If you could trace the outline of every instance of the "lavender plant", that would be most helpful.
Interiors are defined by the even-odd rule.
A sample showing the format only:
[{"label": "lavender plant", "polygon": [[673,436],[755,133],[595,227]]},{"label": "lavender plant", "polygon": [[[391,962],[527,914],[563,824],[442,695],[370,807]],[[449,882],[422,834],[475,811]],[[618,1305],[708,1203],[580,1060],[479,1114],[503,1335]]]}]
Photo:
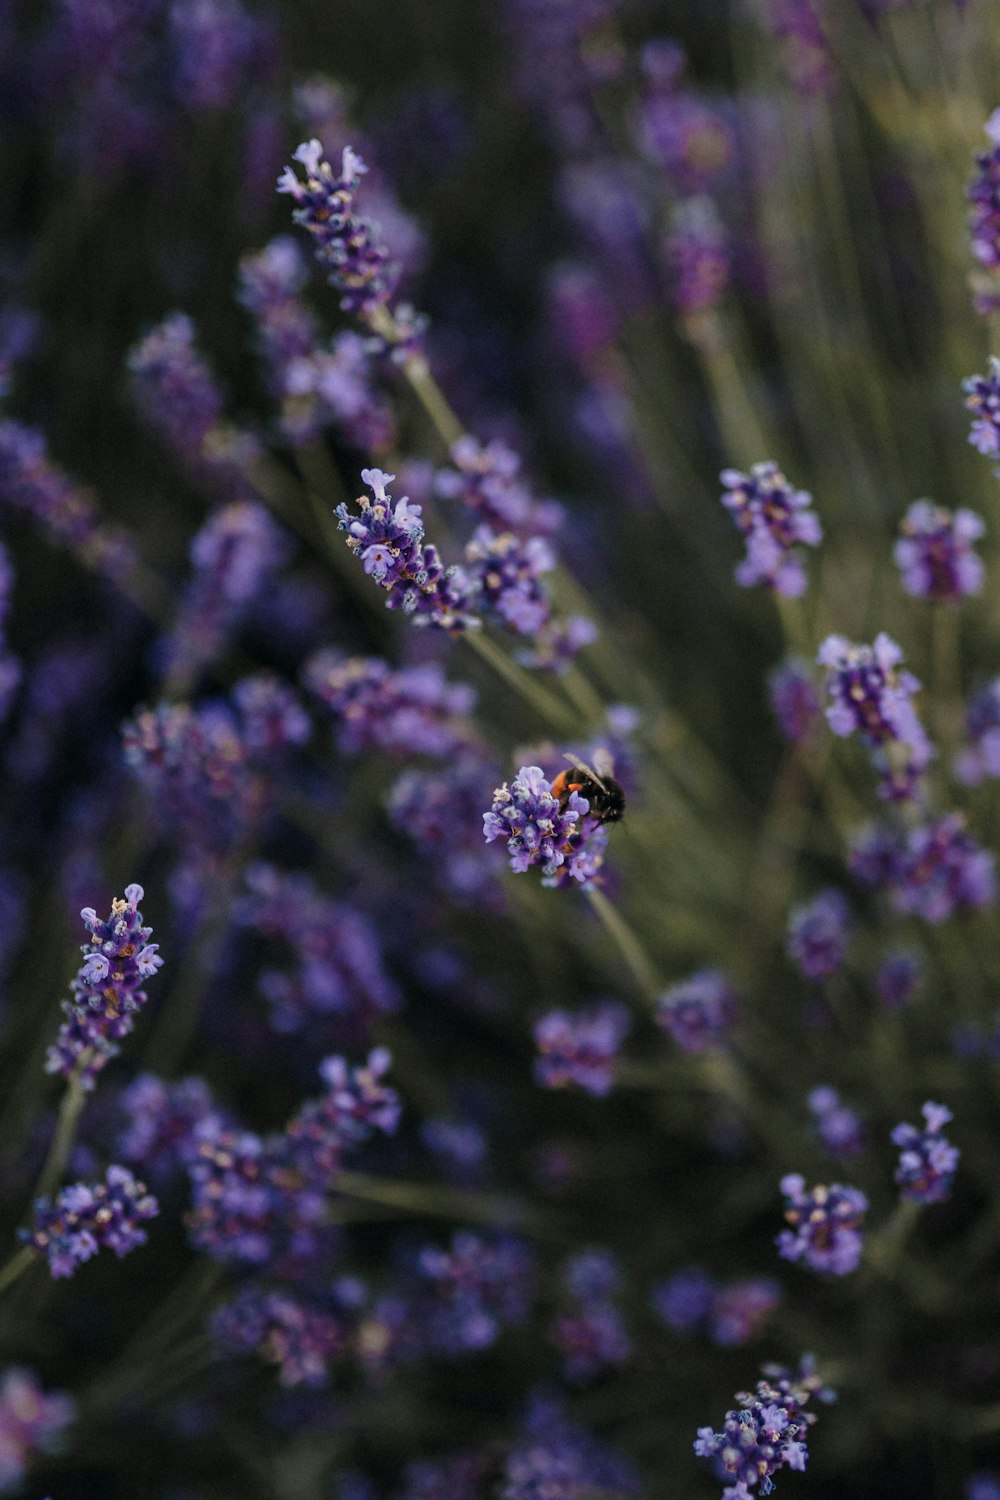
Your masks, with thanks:
[{"label": "lavender plant", "polygon": [[284,0],[55,0],[0,9],[3,223],[0,227],[0,1174],[0,1494],[208,1500],[644,1500],[905,1494],[989,1500],[998,1490],[996,794],[1000,765],[996,528],[1000,450],[998,38],[989,0],[724,0],[698,7],[623,0],[441,0],[430,6],[299,8]]}]

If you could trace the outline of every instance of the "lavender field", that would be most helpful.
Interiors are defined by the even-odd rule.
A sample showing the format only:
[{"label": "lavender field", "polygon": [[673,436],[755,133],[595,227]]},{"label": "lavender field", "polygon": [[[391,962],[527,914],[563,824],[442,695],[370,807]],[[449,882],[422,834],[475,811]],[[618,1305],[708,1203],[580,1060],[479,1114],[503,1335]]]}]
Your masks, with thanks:
[{"label": "lavender field", "polygon": [[1000,1500],[1000,5],[983,0],[0,0],[0,1494],[39,1500],[498,1500]]}]

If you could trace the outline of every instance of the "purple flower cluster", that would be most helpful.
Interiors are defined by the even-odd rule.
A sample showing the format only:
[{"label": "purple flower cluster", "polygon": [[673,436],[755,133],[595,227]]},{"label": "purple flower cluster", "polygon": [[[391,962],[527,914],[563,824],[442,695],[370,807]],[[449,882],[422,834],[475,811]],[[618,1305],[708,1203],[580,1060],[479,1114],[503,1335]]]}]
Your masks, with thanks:
[{"label": "purple flower cluster", "polygon": [[323,1095],[307,1102],[282,1132],[265,1138],[229,1126],[214,1133],[199,1133],[197,1158],[189,1168],[193,1205],[187,1221],[193,1244],[221,1262],[268,1268],[276,1275],[300,1276],[304,1267],[331,1253],[336,1233],[328,1222],[327,1201],[343,1156],[365,1142],[374,1131],[393,1133],[399,1118],[399,1097],[380,1081],[391,1062],[387,1053],[376,1049],[365,1067],[351,1069],[340,1057],[327,1058],[319,1070],[327,1087]]},{"label": "purple flower cluster", "polygon": [[508,1235],[485,1236],[467,1231],[455,1233],[449,1250],[428,1246],[419,1253],[416,1271],[432,1295],[426,1308],[425,1335],[429,1349],[439,1354],[452,1355],[491,1348],[505,1327],[522,1324],[528,1316],[534,1291],[535,1267],[533,1254],[523,1242]]},{"label": "purple flower cluster", "polygon": [[712,968],[693,973],[689,978],[665,991],[657,1000],[657,1020],[685,1052],[696,1052],[723,1047],[727,1044],[738,1014],[739,1004],[738,997],[723,973]]},{"label": "purple flower cluster", "polygon": [[589,815],[590,803],[573,790],[563,799],[553,796],[552,787],[539,766],[522,766],[509,787],[506,782],[496,789],[491,810],[483,815],[484,833],[487,842],[505,838],[512,871],[523,873],[533,866],[541,867],[545,884],[563,884],[567,877],[585,887],[593,882],[602,864],[607,835],[603,827]]},{"label": "purple flower cluster", "polygon": [[773,1476],[782,1468],[804,1472],[808,1457],[806,1438],[809,1427],[816,1421],[816,1414],[804,1409],[814,1394],[821,1400],[834,1399],[815,1373],[811,1360],[805,1357],[796,1373],[774,1366],[764,1366],[765,1379],[758,1382],[754,1392],[739,1391],[735,1396],[736,1407],[728,1412],[721,1433],[707,1427],[699,1429],[694,1449],[697,1456],[714,1460],[716,1472],[725,1483],[724,1500],[750,1500],[754,1487],[762,1497],[774,1489]]},{"label": "purple flower cluster", "polygon": [[375,928],[363,913],[351,905],[327,898],[306,875],[283,873],[268,863],[256,862],[245,872],[247,894],[237,906],[236,919],[245,927],[291,950],[293,968],[265,968],[258,979],[259,989],[271,1007],[271,1023],[278,1032],[298,1032],[325,1019],[364,1029],[373,1017],[395,1009],[399,1002],[398,989],[386,972]]},{"label": "purple flower cluster", "polygon": [[451,449],[452,468],[440,468],[434,478],[434,493],[444,499],[460,501],[469,513],[479,521],[499,532],[512,532],[521,537],[541,536],[553,533],[562,521],[562,510],[556,501],[535,499],[522,474],[520,458],[508,445],[497,439],[482,445],[468,433],[458,440]]},{"label": "purple flower cluster", "polygon": [[523,1432],[506,1459],[497,1500],[592,1500],[631,1500],[642,1493],[638,1477],[626,1461],[583,1428],[569,1421],[562,1409],[554,1400],[543,1397],[532,1400],[523,1425]]},{"label": "purple flower cluster", "polygon": [[124,762],[146,791],[153,815],[164,829],[184,836],[190,854],[199,859],[225,853],[262,812],[267,800],[266,786],[251,766],[249,748],[226,704],[208,703],[195,708],[183,703],[139,710],[122,728]]},{"label": "purple flower cluster", "polygon": [[252,1284],[242,1287],[234,1300],[215,1311],[210,1322],[210,1332],[221,1353],[233,1356],[258,1355],[267,1363],[278,1366],[280,1383],[286,1387],[319,1387],[327,1384],[329,1363],[344,1350],[346,1341],[342,1320],[284,1291],[264,1288]]},{"label": "purple flower cluster", "polygon": [[869,828],[856,839],[849,854],[852,872],[866,885],[887,891],[893,906],[901,913],[917,916],[936,924],[964,909],[979,909],[992,904],[996,894],[995,857],[980,847],[967,832],[964,816],[955,812],[902,831],[883,827]]},{"label": "purple flower cluster", "polygon": [[153,930],[145,926],[138,905],[144,894],[141,885],[128,885],[123,898],[114,898],[108,919],[100,920],[93,908],[84,908],[80,914],[91,938],[83,948],[84,960],[71,985],[71,998],[62,1004],[66,1018],[48,1055],[46,1070],[67,1077],[76,1074],[84,1088],[91,1089],[101,1068],[119,1051],[116,1043],[132,1032],[136,1014],[148,1000],[143,985],[163,964],[157,945],[147,942]]},{"label": "purple flower cluster", "polygon": [[259,672],[237,682],[232,689],[232,699],[240,717],[242,738],[251,758],[270,760],[289,747],[305,744],[312,732],[311,720],[292,688],[272,672]]},{"label": "purple flower cluster", "polygon": [[746,588],[764,583],[785,597],[799,597],[807,589],[807,578],[797,545],[818,546],[823,534],[818,518],[811,508],[811,497],[807,492],[794,490],[773,461],[754,464],[749,475],[733,469],[724,470],[720,477],[726,489],[722,502],[742,534],[747,547],[747,556],[734,572],[737,582]]},{"label": "purple flower cluster", "polygon": [[682,200],[676,208],[670,232],[665,243],[666,260],[674,276],[674,300],[679,311],[687,316],[709,313],[718,305],[730,281],[730,256],[727,248],[725,232],[715,204],[705,195]]},{"label": "purple flower cluster", "polygon": [[127,1163],[142,1167],[147,1176],[157,1185],[167,1182],[180,1170],[191,1166],[198,1158],[200,1138],[212,1138],[229,1126],[229,1120],[214,1100],[206,1083],[199,1077],[190,1077],[167,1083],[152,1074],[144,1073],[136,1077],[120,1096],[119,1107],[126,1120],[116,1140],[116,1154]]},{"label": "purple flower cluster", "polygon": [[[969,216],[969,231],[972,252],[978,262],[990,272],[1000,270],[1000,109],[990,116],[984,128],[991,141],[990,150],[975,155],[976,171],[967,188],[966,195],[971,205]],[[987,297],[985,305],[978,304],[980,312],[994,311],[996,303]]]},{"label": "purple flower cluster", "polygon": [[683,51],[675,43],[656,38],[643,49],[642,58],[645,92],[637,108],[634,129],[641,151],[665,173],[673,196],[684,198],[700,194],[731,165],[735,154],[735,138],[730,124],[718,106],[691,87],[680,84],[685,62]]},{"label": "purple flower cluster", "polygon": [[31,1369],[10,1365],[0,1378],[0,1493],[5,1494],[19,1490],[32,1457],[37,1453],[47,1454],[59,1451],[75,1415],[73,1399],[63,1392],[45,1393],[38,1378]]},{"label": "purple flower cluster", "polygon": [[403,772],[391,788],[386,805],[392,825],[408,836],[427,858],[431,868],[457,900],[497,906],[504,902],[494,861],[484,847],[479,831],[484,790],[495,778],[495,767],[480,749],[471,748],[437,769],[412,768]]},{"label": "purple flower cluster", "polygon": [[794,909],[788,919],[787,952],[805,978],[818,982],[827,981],[843,967],[851,924],[851,912],[846,897],[838,889],[830,888],[819,893],[813,900]]},{"label": "purple flower cluster", "polygon": [[605,1097],[613,1088],[615,1067],[624,1038],[629,1028],[628,1014],[622,1006],[608,1002],[576,1015],[561,1011],[550,1011],[535,1024],[534,1037],[538,1052],[534,1069],[537,1082],[548,1088],[562,1088],[572,1084],[597,1097]]},{"label": "purple flower cluster", "polygon": [[963,381],[962,387],[966,394],[965,405],[974,415],[968,441],[983,455],[992,458],[1000,458],[1000,358],[990,356],[989,369],[987,376],[974,375]]},{"label": "purple flower cluster", "polygon": [[653,1289],[651,1301],[656,1314],[672,1331],[688,1336],[704,1325],[712,1341],[723,1348],[741,1345],[758,1336],[781,1300],[781,1288],[773,1278],[755,1277],[719,1284],[700,1267],[695,1266],[678,1272]]},{"label": "purple flower cluster", "polygon": [[899,669],[904,656],[901,649],[886,633],[880,633],[872,645],[855,645],[840,635],[827,636],[818,653],[819,664],[828,668],[826,687],[832,701],[825,714],[834,733],[842,738],[857,732],[863,744],[872,750],[874,762],[882,777],[878,794],[887,800],[910,800],[918,796],[922,776],[935,754],[911,701],[921,684],[911,673]]},{"label": "purple flower cluster", "polygon": [[895,1177],[903,1199],[923,1204],[947,1201],[950,1196],[953,1179],[960,1153],[943,1135],[943,1127],[954,1117],[944,1105],[928,1102],[921,1107],[925,1123],[923,1130],[906,1123],[898,1124],[891,1133],[892,1142],[900,1148],[899,1164]]},{"label": "purple flower cluster", "polygon": [[311,441],[330,425],[359,450],[381,452],[392,445],[396,433],[392,408],[373,382],[373,363],[368,340],[351,330],[338,334],[327,347],[321,347],[317,320],[298,298],[307,278],[306,264],[296,242],[286,235],[272,240],[262,251],[241,260],[239,298],[254,319],[258,344],[272,393],[281,401],[280,426],[284,436],[294,443]]},{"label": "purple flower cluster", "polygon": [[69,1278],[102,1247],[110,1249],[120,1258],[147,1242],[147,1235],[140,1225],[159,1214],[158,1202],[127,1168],[113,1164],[106,1170],[105,1181],[92,1184],[76,1183],[61,1190],[54,1199],[40,1198],[35,1202],[33,1228],[19,1230],[19,1238],[47,1260],[53,1278]]},{"label": "purple flower cluster", "polygon": [[982,780],[1000,778],[1000,678],[995,678],[970,699],[966,712],[966,743],[956,758],[955,773],[959,781],[968,786],[978,785]]},{"label": "purple flower cluster", "polygon": [[789,659],[778,666],[769,674],[768,687],[770,700],[782,738],[793,744],[805,744],[814,734],[819,719],[821,705],[812,672],[807,664],[797,659]]},{"label": "purple flower cluster", "polygon": [[889,1012],[901,1009],[909,1003],[921,979],[923,968],[920,958],[914,953],[904,950],[896,950],[885,955],[874,976],[874,986],[876,995]]},{"label": "purple flower cluster", "polygon": [[343,149],[340,175],[335,173],[318,140],[313,139],[297,147],[292,158],[303,166],[306,180],[301,180],[292,168],[287,166],[278,180],[278,192],[290,195],[296,205],[292,218],[313,237],[315,256],[328,271],[330,283],[342,293],[341,308],[367,318],[388,304],[395,293],[399,269],[391,262],[389,252],[377,239],[372,225],[356,212],[355,203],[362,175],[368,171],[362,159],[347,145]]},{"label": "purple flower cluster", "polygon": [[437,663],[429,663],[394,670],[381,658],[346,657],[333,650],[322,650],[306,661],[303,671],[303,682],[324,702],[339,722],[338,745],[343,752],[354,755],[372,747],[407,756],[421,754],[441,758],[453,756],[463,745],[469,745],[473,733],[467,720],[475,705],[475,691],[465,683],[449,683]]},{"label": "purple flower cluster", "polygon": [[91,495],[74,484],[49,458],[43,434],[12,420],[1,420],[0,425],[0,505],[28,512],[49,534],[55,543],[73,552],[87,566],[119,584],[135,571],[137,557],[131,538],[125,530],[104,523]]},{"label": "purple flower cluster", "polygon": [[259,446],[252,434],[229,426],[224,422],[223,401],[216,379],[196,347],[194,323],[185,313],[170,314],[129,352],[128,363],[132,396],[145,421],[180,459],[195,479],[233,499],[247,494],[246,471],[259,455]]},{"label": "purple flower cluster", "polygon": [[894,558],[901,572],[904,591],[914,597],[927,598],[937,603],[956,604],[963,598],[980,593],[983,580],[983,563],[972,549],[972,544],[983,536],[985,527],[981,517],[966,508],[950,511],[921,499],[910,506],[901,525],[902,536],[894,546]]},{"label": "purple flower cluster", "polygon": [[553,1330],[554,1341],[562,1356],[564,1376],[573,1383],[589,1381],[626,1362],[632,1353],[632,1344],[614,1299],[621,1283],[620,1270],[613,1255],[604,1250],[587,1250],[574,1255],[564,1268],[562,1282],[569,1306],[556,1320]]},{"label": "purple flower cluster", "polygon": [[457,569],[444,569],[434,544],[423,545],[424,530],[421,518],[421,508],[404,497],[394,501],[386,489],[395,477],[377,469],[364,469],[361,476],[376,498],[359,497],[360,516],[353,516],[345,502],[336,509],[340,529],[347,531],[347,545],[359,556],[365,572],[388,593],[387,607],[413,614],[418,621],[456,634],[476,623],[470,604],[471,584]]},{"label": "purple flower cluster", "polygon": [[815,1133],[825,1150],[835,1158],[848,1159],[860,1155],[866,1147],[866,1134],[861,1120],[855,1111],[844,1105],[835,1089],[829,1086],[818,1086],[809,1093],[807,1103],[814,1120]]},{"label": "purple flower cluster", "polygon": [[861,1222],[869,1205],[861,1190],[839,1184],[819,1185],[807,1190],[801,1174],[788,1174],[781,1180],[780,1187],[786,1199],[785,1218],[790,1228],[782,1231],[776,1241],[781,1258],[792,1261],[802,1261],[815,1271],[840,1276],[855,1271],[861,1259],[862,1245]]},{"label": "purple flower cluster", "polygon": [[289,542],[262,505],[253,500],[236,501],[217,510],[193,538],[190,550],[192,575],[167,641],[167,665],[174,680],[186,681],[213,660],[275,573],[289,558]]},{"label": "purple flower cluster", "polygon": [[523,539],[513,532],[496,533],[486,525],[477,530],[465,549],[467,570],[477,592],[477,601],[493,613],[515,634],[533,637],[541,636],[552,617],[551,603],[540,580],[557,565],[555,555],[547,539],[537,535]]}]

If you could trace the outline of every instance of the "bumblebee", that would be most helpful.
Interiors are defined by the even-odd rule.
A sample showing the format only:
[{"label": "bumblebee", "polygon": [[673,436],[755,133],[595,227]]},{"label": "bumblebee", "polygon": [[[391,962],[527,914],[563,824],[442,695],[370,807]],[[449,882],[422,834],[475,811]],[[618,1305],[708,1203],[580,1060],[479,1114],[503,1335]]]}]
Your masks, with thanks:
[{"label": "bumblebee", "polygon": [[572,768],[559,772],[552,784],[552,794],[559,799],[561,812],[565,810],[570,796],[574,791],[590,803],[590,816],[599,823],[614,822],[623,818],[626,802],[624,791],[613,775],[613,761],[607,751],[599,750],[594,755],[595,767],[570,754],[565,754],[563,758],[570,762]]}]

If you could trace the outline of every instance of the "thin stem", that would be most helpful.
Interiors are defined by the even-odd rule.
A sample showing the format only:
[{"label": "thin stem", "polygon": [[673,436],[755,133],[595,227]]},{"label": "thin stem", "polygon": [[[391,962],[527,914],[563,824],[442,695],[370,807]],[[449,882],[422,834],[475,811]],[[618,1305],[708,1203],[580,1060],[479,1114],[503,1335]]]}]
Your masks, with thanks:
[{"label": "thin stem", "polygon": [[550,1235],[561,1238],[551,1223],[534,1209],[515,1199],[460,1190],[433,1183],[413,1183],[401,1180],[352,1172],[339,1172],[333,1183],[335,1192],[361,1201],[415,1215],[427,1215],[482,1223],[492,1227],[515,1228],[541,1236]]},{"label": "thin stem", "polygon": [[31,1245],[25,1245],[20,1248],[8,1261],[0,1272],[0,1294],[16,1281],[27,1268],[37,1257],[37,1253]]},{"label": "thin stem", "polygon": [[504,679],[514,691],[557,728],[573,730],[576,726],[574,717],[569,708],[554,697],[523,669],[509,659],[500,648],[480,631],[473,630],[466,633],[462,638],[476,654]]},{"label": "thin stem", "polygon": [[87,1095],[81,1080],[80,1065],[85,1066],[88,1054],[84,1054],[78,1067],[70,1076],[61,1103],[56,1127],[45,1164],[33,1194],[33,1199],[51,1197],[64,1169],[71,1149],[80,1115],[86,1102]]},{"label": "thin stem", "polygon": [[663,988],[654,966],[648,957],[642,944],[618,911],[599,889],[588,887],[586,894],[595,912],[613,939],[647,1000],[652,1003]]}]

